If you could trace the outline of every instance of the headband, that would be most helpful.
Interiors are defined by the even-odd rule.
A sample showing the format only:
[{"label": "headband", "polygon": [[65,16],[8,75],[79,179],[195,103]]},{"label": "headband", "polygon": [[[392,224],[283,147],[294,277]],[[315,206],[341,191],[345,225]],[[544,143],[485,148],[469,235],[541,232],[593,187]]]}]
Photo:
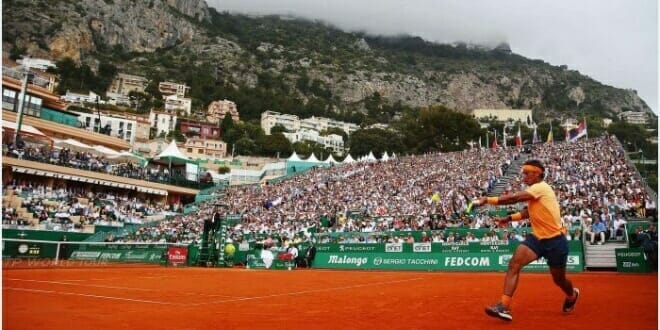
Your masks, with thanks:
[{"label": "headband", "polygon": [[543,170],[540,168],[536,166],[527,164],[522,166],[522,170],[525,171],[530,172],[534,172],[539,174],[543,173]]}]

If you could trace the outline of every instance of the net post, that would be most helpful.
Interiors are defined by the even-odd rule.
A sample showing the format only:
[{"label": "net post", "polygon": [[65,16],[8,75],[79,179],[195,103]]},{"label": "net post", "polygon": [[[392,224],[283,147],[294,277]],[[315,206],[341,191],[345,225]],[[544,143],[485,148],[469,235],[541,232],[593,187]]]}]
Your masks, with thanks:
[{"label": "net post", "polygon": [[57,265],[59,261],[59,256],[61,247],[61,243],[59,242],[57,242],[55,255],[55,259],[54,264]]}]

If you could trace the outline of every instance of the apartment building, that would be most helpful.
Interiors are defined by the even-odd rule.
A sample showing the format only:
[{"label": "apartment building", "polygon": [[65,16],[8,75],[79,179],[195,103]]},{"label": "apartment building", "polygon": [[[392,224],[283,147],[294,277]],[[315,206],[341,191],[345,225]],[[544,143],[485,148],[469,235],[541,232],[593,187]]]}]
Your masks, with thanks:
[{"label": "apartment building", "polygon": [[128,95],[132,91],[144,93],[147,85],[148,81],[145,77],[134,75],[119,73],[113,80],[107,92],[112,93],[124,95]]},{"label": "apartment building", "polygon": [[97,132],[101,129],[108,135],[122,139],[132,144],[135,142],[137,127],[137,118],[134,116],[128,116],[120,114],[104,112],[100,113],[90,113],[74,111],[78,116],[79,119],[82,124],[82,128],[90,131]]},{"label": "apartment building", "polygon": [[495,120],[503,122],[510,121],[516,122],[519,121],[529,127],[533,127],[532,110],[530,109],[474,109],[471,114],[477,119],[495,118]]},{"label": "apartment building", "polygon": [[170,131],[174,130],[177,121],[177,117],[176,113],[172,113],[167,111],[163,111],[151,110],[149,116],[149,121],[151,125],[151,129],[154,130],[155,135],[158,136],[162,134],[168,135]]},{"label": "apartment building", "polygon": [[224,99],[226,100],[214,101],[209,104],[206,117],[207,121],[213,123],[217,123],[222,121],[229,112],[233,121],[236,122],[240,122],[239,113],[236,106],[235,102]]},{"label": "apartment building", "polygon": [[183,98],[176,95],[170,95],[168,96],[164,96],[164,103],[165,110],[170,112],[177,113],[183,112],[187,115],[191,115],[192,100],[189,98]]},{"label": "apartment building", "polygon": [[296,132],[290,133],[283,133],[286,138],[292,143],[303,141],[312,141],[318,143],[322,145],[326,148],[332,149],[334,153],[342,154],[346,151],[344,147],[344,142],[342,136],[335,134],[330,134],[326,136],[321,136],[318,131],[302,128]]},{"label": "apartment building", "polygon": [[285,128],[290,132],[294,132],[300,129],[300,121],[297,115],[282,114],[282,113],[271,111],[266,111],[261,114],[261,126],[267,136],[271,134],[271,130],[274,126],[279,125],[283,126]]},{"label": "apartment building", "polygon": [[185,84],[181,84],[173,82],[167,81],[163,81],[165,82],[160,82],[158,88],[160,93],[165,96],[175,95],[179,98],[185,98],[189,91],[190,91],[190,87]]},{"label": "apartment building", "polygon": [[648,119],[648,115],[644,112],[626,111],[619,114],[618,113],[618,117],[622,120],[625,121],[630,124],[643,125],[647,124]]},{"label": "apartment building", "polygon": [[315,117],[313,116],[309,118],[300,121],[300,128],[303,128],[313,130],[320,132],[326,130],[330,128],[337,128],[342,130],[349,135],[358,130],[359,126],[355,124],[340,121],[322,117]]},{"label": "apartment building", "polygon": [[197,136],[203,139],[219,139],[221,134],[219,125],[217,124],[186,119],[187,120],[180,120],[180,128],[182,134],[188,136],[192,134]]},{"label": "apartment building", "polygon": [[206,139],[198,137],[194,137],[186,140],[186,141],[182,149],[183,154],[193,159],[210,159],[212,160],[224,158],[226,155],[227,147],[226,143],[220,140],[210,139]]}]

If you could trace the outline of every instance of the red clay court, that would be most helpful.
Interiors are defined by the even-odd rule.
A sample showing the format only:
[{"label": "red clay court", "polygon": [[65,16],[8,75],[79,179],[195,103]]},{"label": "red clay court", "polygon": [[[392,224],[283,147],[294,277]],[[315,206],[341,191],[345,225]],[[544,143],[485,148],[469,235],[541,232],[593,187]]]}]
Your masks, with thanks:
[{"label": "red clay court", "polygon": [[3,329],[12,329],[286,329],[581,329],[629,329],[642,330],[658,328],[658,274],[627,274],[608,272],[570,273],[569,277],[581,291],[580,301],[572,314],[562,314],[563,293],[553,284],[549,273],[523,273],[512,305],[513,321],[509,323],[485,316],[484,307],[496,301],[501,293],[504,273],[459,273],[314,270],[277,271],[209,268],[183,268],[148,266],[103,268],[73,267],[26,269],[3,269]]}]

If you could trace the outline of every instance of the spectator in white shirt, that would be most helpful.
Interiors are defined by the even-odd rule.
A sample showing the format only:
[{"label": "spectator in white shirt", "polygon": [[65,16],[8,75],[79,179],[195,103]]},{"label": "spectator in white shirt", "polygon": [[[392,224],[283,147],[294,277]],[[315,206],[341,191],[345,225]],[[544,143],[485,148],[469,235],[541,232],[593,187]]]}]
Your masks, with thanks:
[{"label": "spectator in white shirt", "polygon": [[613,225],[611,229],[612,234],[611,237],[616,237],[617,239],[621,239],[625,234],[625,224],[627,224],[627,222],[619,212],[616,217],[613,223]]}]

